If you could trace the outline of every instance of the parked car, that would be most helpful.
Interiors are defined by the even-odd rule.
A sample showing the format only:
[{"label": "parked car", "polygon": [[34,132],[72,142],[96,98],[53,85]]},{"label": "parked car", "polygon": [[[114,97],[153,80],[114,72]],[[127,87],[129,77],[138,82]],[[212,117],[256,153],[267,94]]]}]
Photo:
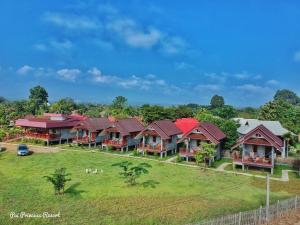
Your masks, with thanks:
[{"label": "parked car", "polygon": [[17,155],[20,156],[25,156],[29,154],[29,150],[27,146],[28,145],[22,144],[20,144],[17,149]]}]

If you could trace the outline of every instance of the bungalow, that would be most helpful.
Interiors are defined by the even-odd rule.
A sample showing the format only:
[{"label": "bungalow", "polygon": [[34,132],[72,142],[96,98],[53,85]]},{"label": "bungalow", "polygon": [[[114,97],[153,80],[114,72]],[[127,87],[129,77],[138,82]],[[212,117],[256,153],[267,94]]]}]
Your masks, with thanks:
[{"label": "bungalow", "polygon": [[24,138],[31,138],[35,139],[44,140],[49,146],[49,143],[56,142],[62,143],[62,141],[66,141],[67,143],[75,137],[75,133],[72,133],[71,130],[72,128],[85,118],[85,117],[78,115],[68,115],[48,113],[44,113],[44,115],[40,117],[28,116],[23,119],[17,119],[15,125],[24,128]]},{"label": "bungalow", "polygon": [[262,125],[268,129],[270,131],[276,136],[281,139],[283,143],[282,150],[280,151],[281,155],[282,158],[286,158],[288,155],[288,144],[287,140],[285,140],[284,136],[289,133],[295,135],[288,130],[283,127],[279,121],[268,121],[253,119],[236,118],[234,119],[240,126],[237,131],[240,137],[244,136],[254,129],[260,125]]},{"label": "bungalow", "polygon": [[149,152],[151,153],[155,153],[160,154],[160,157],[166,156],[168,152],[176,152],[177,146],[178,135],[182,133],[181,132],[172,121],[168,120],[159,120],[161,121],[156,121],[152,123],[143,130],[137,135],[136,139],[140,140],[140,143],[138,147],[138,151],[142,152],[144,154]]},{"label": "bungalow", "polygon": [[96,147],[97,144],[101,144],[104,140],[104,136],[99,135],[102,131],[110,126],[110,122],[108,118],[86,118],[86,119],[80,122],[72,129],[76,131],[76,138],[72,141],[75,143],[85,145],[89,145],[90,148],[92,146],[90,145],[94,145]]},{"label": "bungalow", "polygon": [[249,131],[244,135],[239,138],[236,143],[232,148],[233,150],[238,148],[241,151],[235,151],[232,153],[233,163],[234,166],[241,165],[243,169],[250,166],[271,169],[271,173],[273,173],[275,154],[279,154],[284,155],[283,153],[285,150],[284,146],[284,142],[281,138],[276,135],[265,126],[262,124]]},{"label": "bungalow", "polygon": [[176,125],[183,133],[182,137],[179,139],[177,143],[184,143],[184,147],[179,148],[179,155],[187,160],[194,158],[197,151],[201,151],[201,143],[205,142],[208,143],[212,143],[216,145],[216,159],[221,159],[221,154],[223,141],[226,137],[225,135],[218,127],[211,123],[205,122],[198,122],[197,120],[190,118],[185,118],[183,119],[178,119],[175,123]]},{"label": "bungalow", "polygon": [[125,119],[122,119],[111,122],[108,128],[104,129],[99,135],[104,136],[104,140],[102,143],[102,148],[115,147],[113,148],[120,149],[122,152],[125,148],[128,152],[128,148],[134,146],[135,148],[138,144],[138,140],[135,139],[136,135],[141,132],[144,128],[143,124],[140,122],[135,118],[129,118]]}]

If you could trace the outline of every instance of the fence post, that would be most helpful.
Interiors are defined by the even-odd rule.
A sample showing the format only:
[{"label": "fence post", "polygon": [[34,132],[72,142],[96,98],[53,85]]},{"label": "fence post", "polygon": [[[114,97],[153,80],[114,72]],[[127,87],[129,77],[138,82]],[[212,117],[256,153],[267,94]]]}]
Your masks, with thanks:
[{"label": "fence post", "polygon": [[297,209],[297,196],[296,194],[295,201],[295,209]]},{"label": "fence post", "polygon": [[259,213],[259,223],[257,224],[261,224],[261,220],[262,212],[262,206],[260,206]]},{"label": "fence post", "polygon": [[239,221],[238,225],[241,225],[241,221],[242,213],[241,211],[239,214]]},{"label": "fence post", "polygon": [[278,216],[279,210],[279,200],[277,201],[276,210],[276,218]]}]

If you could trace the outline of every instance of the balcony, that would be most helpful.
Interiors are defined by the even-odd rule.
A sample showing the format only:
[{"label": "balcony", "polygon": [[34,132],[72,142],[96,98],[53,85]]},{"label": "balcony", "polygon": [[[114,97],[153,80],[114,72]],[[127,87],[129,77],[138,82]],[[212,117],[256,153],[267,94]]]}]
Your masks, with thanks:
[{"label": "balcony", "polygon": [[188,149],[184,148],[180,148],[179,151],[179,155],[182,157],[188,157],[192,158],[195,157],[196,153],[196,150],[193,150],[189,151]]},{"label": "balcony", "polygon": [[95,138],[91,138],[90,140],[88,136],[83,136],[85,137],[78,137],[76,138],[76,142],[81,143],[88,143],[96,141],[95,140]]},{"label": "balcony", "polygon": [[164,147],[162,151],[161,146],[161,144],[157,144],[155,145],[151,144],[147,144],[143,145],[142,143],[140,144],[139,144],[138,148],[144,151],[149,152],[160,152],[165,150]]},{"label": "balcony", "polygon": [[30,138],[40,139],[47,140],[58,140],[60,137],[61,136],[57,134],[41,133],[29,132],[25,132],[24,136]]},{"label": "balcony", "polygon": [[127,145],[127,142],[126,141],[118,140],[105,140],[104,139],[103,144],[115,147],[123,147]]},{"label": "balcony", "polygon": [[240,156],[238,152],[234,152],[232,155],[232,157],[234,164],[240,165],[244,165],[258,167],[270,168],[274,167],[274,162],[273,164],[272,156],[264,157],[259,156],[256,154],[246,155],[242,157],[243,156]]}]

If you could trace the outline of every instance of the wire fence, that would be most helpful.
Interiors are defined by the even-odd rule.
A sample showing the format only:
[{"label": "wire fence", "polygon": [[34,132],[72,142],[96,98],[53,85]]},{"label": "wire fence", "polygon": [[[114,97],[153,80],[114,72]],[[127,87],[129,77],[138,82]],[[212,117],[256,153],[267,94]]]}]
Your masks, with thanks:
[{"label": "wire fence", "polygon": [[281,217],[287,213],[295,209],[300,208],[300,198],[296,196],[292,198],[280,201],[278,201],[274,204],[273,204],[268,207],[261,207],[257,209],[249,211],[237,213],[237,214],[228,215],[213,219],[194,224],[197,225],[259,225],[263,224],[268,223],[268,221],[276,219]]}]

